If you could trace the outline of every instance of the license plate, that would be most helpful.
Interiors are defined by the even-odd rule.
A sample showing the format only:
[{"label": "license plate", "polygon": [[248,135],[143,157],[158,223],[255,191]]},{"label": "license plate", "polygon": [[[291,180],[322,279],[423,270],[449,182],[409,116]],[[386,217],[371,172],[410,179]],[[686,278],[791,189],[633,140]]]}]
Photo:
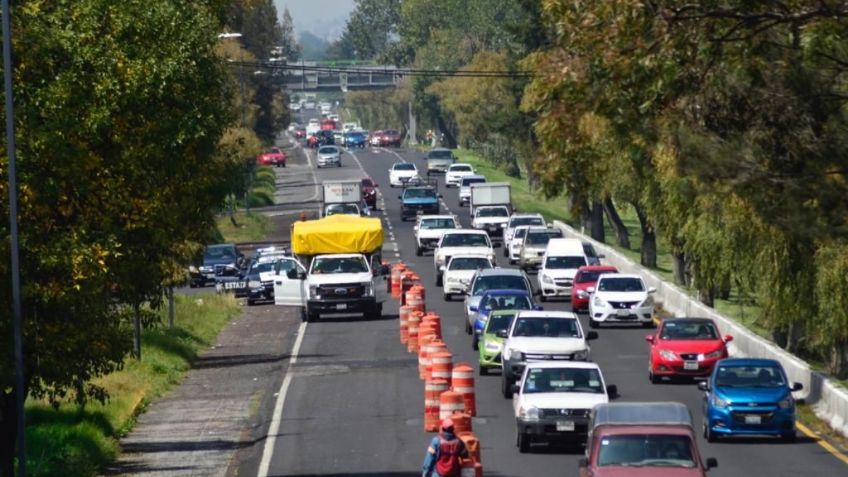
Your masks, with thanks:
[{"label": "license plate", "polygon": [[556,424],[556,430],[560,432],[570,432],[575,430],[575,423],[572,421],[558,421]]},{"label": "license plate", "polygon": [[745,418],[745,423],[748,424],[752,424],[757,425],[761,424],[761,416],[759,415],[746,415]]},{"label": "license plate", "polygon": [[343,310],[347,309],[347,304],[343,303],[339,303],[341,304],[336,304],[336,309],[339,310]]},{"label": "license plate", "polygon": [[698,371],[699,367],[698,363],[694,361],[685,361],[684,364],[684,370]]},{"label": "license plate", "polygon": [[225,283],[224,284],[224,288],[229,290],[231,289],[235,289],[246,288],[246,283],[244,282],[227,282]]},{"label": "license plate", "polygon": [[631,310],[624,309],[620,309],[616,311],[617,316],[622,317],[627,317],[631,314]]}]

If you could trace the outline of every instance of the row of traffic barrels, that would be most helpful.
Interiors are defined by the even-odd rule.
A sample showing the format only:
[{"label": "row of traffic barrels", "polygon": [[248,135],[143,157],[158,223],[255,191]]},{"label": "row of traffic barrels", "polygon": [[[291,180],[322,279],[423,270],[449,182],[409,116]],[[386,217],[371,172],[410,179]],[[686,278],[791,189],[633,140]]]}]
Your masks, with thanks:
[{"label": "row of traffic barrels", "polygon": [[455,433],[466,445],[470,458],[463,462],[462,477],[483,477],[480,443],[472,429],[472,419],[476,414],[476,399],[474,389],[474,368],[468,363],[453,363],[453,356],[442,338],[441,317],[436,313],[425,309],[425,289],[418,276],[402,262],[397,262],[391,268],[391,273],[387,284],[388,290],[400,303],[399,319],[401,344],[405,346],[408,352],[417,354],[419,378],[424,382],[424,431],[438,433],[440,421],[450,417],[454,423]]}]

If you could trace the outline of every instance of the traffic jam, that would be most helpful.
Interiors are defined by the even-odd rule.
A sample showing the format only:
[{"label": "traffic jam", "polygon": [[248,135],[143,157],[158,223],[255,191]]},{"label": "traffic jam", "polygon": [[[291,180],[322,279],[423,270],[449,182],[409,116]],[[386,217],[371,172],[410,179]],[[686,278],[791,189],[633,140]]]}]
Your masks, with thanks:
[{"label": "traffic jam", "polygon": [[[397,312],[397,344],[417,360],[424,431],[438,434],[424,452],[423,475],[483,475],[482,442],[473,429],[481,413],[474,380],[495,380],[501,397],[511,401],[515,453],[548,453],[552,449],[576,449],[583,455],[576,470],[581,476],[704,475],[719,464],[716,458],[702,454],[698,437],[710,443],[752,437],[789,443],[796,439],[795,393],[803,387],[789,380],[779,361],[733,357],[727,349],[734,336],[723,334],[713,320],[694,317],[660,317],[655,307],[655,292],[638,274],[621,273],[603,260],[590,242],[571,237],[540,214],[515,210],[510,183],[490,182],[470,164],[458,162],[450,150],[436,148],[424,151],[422,171],[411,160],[394,162],[388,171],[388,190],[382,190],[368,174],[358,179],[326,180],[321,183],[320,219],[294,221],[289,245],[256,249],[248,260],[232,246],[209,246],[202,266],[194,269],[192,287],[213,283],[220,292],[232,292],[250,306],[263,303],[300,308],[305,323],[328,322],[341,315],[377,321]],[[648,355],[643,379],[654,385],[674,384],[695,387],[705,398],[698,409],[670,400],[636,401],[621,398],[619,386],[609,381],[592,355],[604,345],[604,335],[625,328],[642,328]],[[346,143],[351,131],[363,136],[367,147],[382,147],[381,130],[375,137],[352,127],[342,133],[342,147],[334,145],[334,132],[323,133],[311,123],[311,132],[300,139],[307,148],[335,147],[338,164],[357,146]],[[404,250],[416,257],[415,265],[391,258],[385,237],[397,234]],[[467,349],[473,351],[474,362],[462,362],[467,351],[449,348],[445,333],[465,333]],[[441,186],[459,193],[453,214]],[[427,308],[436,299],[451,306],[449,315]],[[396,196],[398,213],[395,217],[379,205]],[[412,236],[399,237],[398,223],[413,221]]]}]

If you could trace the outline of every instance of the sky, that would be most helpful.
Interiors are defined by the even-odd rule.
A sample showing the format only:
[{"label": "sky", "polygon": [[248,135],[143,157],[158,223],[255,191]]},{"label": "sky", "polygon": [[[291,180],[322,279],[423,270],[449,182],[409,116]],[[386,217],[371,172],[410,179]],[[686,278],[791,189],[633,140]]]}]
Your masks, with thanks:
[{"label": "sky", "polygon": [[339,37],[344,29],[345,23],[355,5],[355,0],[273,0],[279,15],[281,16],[284,8],[288,8],[293,19],[297,36],[304,31],[308,31],[321,38],[333,40]]}]

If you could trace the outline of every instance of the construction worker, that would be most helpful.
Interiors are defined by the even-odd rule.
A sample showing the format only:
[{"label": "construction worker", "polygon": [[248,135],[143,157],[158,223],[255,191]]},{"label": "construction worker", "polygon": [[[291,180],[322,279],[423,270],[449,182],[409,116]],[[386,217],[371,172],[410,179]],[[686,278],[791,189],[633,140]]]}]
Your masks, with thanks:
[{"label": "construction worker", "polygon": [[439,436],[433,438],[427,449],[423,465],[422,477],[460,477],[461,473],[461,467],[460,458],[468,458],[468,451],[463,441],[454,434],[454,422],[449,418],[441,420]]}]

